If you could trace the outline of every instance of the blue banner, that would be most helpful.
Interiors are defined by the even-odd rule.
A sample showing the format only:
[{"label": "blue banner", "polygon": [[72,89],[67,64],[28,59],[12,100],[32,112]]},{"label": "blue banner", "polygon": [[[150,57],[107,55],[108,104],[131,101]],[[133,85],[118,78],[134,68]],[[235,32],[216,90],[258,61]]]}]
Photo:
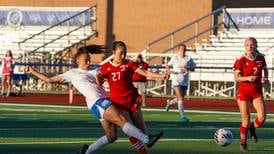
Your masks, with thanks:
[{"label": "blue banner", "polygon": [[237,11],[230,12],[228,11],[229,14],[225,14],[224,18],[225,20],[226,25],[229,25],[232,29],[232,23],[229,19],[229,16],[231,17],[233,21],[238,27],[239,28],[274,28],[274,12],[266,12],[268,11],[262,12],[246,12],[248,11],[242,12],[235,12]]},{"label": "blue banner", "polygon": [[[30,26],[51,26],[56,24],[83,11],[84,10],[73,10],[73,8],[72,7],[72,11],[65,9],[67,10],[56,10],[58,11],[53,10],[49,10],[43,11],[44,10],[39,11],[35,10],[22,10],[19,8],[10,9],[10,10],[0,8],[0,25],[21,26],[19,25]],[[91,19],[92,14],[91,10],[89,10],[76,17],[69,20],[69,25],[72,26],[79,26],[84,24],[82,23],[89,23]],[[67,25],[62,25],[65,26]]]}]

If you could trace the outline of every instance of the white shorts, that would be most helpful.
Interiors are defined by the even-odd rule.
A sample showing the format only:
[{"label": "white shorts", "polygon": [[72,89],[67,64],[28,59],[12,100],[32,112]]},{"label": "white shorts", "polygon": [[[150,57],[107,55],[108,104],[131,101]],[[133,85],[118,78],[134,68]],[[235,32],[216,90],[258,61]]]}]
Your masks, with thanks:
[{"label": "white shorts", "polygon": [[182,73],[172,73],[170,77],[170,78],[172,81],[172,88],[179,87],[187,87],[188,85],[188,79],[186,75]]},{"label": "white shorts", "polygon": [[144,94],[146,91],[146,82],[133,82],[133,85],[138,89],[139,93],[143,92]]},{"label": "white shorts", "polygon": [[97,118],[101,121],[105,120],[103,118],[103,117],[105,110],[111,105],[111,101],[105,98],[100,98],[102,99],[97,100],[93,106],[91,107],[90,112],[96,116],[96,118]]}]

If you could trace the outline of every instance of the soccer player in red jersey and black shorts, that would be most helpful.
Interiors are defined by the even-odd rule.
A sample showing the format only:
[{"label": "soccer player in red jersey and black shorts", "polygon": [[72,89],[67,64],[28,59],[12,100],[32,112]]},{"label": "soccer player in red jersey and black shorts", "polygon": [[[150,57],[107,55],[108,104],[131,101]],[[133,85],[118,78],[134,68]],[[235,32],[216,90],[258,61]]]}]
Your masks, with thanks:
[{"label": "soccer player in red jersey and black shorts", "polygon": [[[248,37],[245,41],[245,49],[246,51],[244,55],[237,59],[234,65],[234,80],[239,83],[237,94],[237,100],[241,116],[242,123],[240,129],[240,135],[241,139],[240,148],[241,151],[247,151],[247,139],[248,127],[250,132],[251,136],[256,143],[257,141],[257,137],[255,129],[263,125],[266,118],[266,109],[265,104],[263,99],[262,86],[262,82],[268,82],[268,73],[264,55],[260,54],[257,50],[257,43],[256,39],[252,37]],[[257,113],[257,117],[252,124],[250,122],[250,111],[248,107],[248,103],[252,103]]]},{"label": "soccer player in red jersey and black shorts", "polygon": [[[155,73],[145,70],[141,69],[132,61],[126,59],[127,49],[126,44],[121,41],[117,41],[113,43],[113,54],[114,56],[112,61],[109,61],[103,64],[100,71],[103,78],[107,79],[109,85],[110,91],[110,100],[121,110],[128,116],[128,118],[132,120],[133,124],[141,130],[145,131],[146,127],[144,122],[140,108],[140,101],[138,91],[132,83],[132,77],[135,72],[150,78],[165,79],[169,76]],[[136,138],[130,137],[130,141],[139,152],[143,154],[147,153],[147,152],[142,142],[138,141]]]}]

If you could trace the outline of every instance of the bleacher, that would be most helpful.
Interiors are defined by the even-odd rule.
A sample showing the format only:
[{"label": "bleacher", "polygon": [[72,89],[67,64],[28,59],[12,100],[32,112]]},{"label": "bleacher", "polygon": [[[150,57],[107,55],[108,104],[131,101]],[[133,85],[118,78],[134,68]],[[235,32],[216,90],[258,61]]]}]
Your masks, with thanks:
[{"label": "bleacher", "polygon": [[[196,43],[196,53],[189,54],[194,57],[197,66],[205,67],[209,66],[214,67],[232,67],[237,57],[242,56],[245,50],[244,47],[244,42],[245,38],[251,36],[256,38],[258,42],[258,49],[261,53],[265,54],[266,60],[268,67],[272,67],[273,65],[272,51],[274,51],[274,39],[273,35],[274,29],[272,32],[268,30],[250,30],[252,29],[244,30],[245,29],[238,31],[234,30],[230,31],[226,31],[218,33],[218,35],[212,35],[209,40],[205,40],[201,43]],[[208,80],[229,81],[233,81],[233,74],[232,70],[228,69],[212,69],[207,71],[212,73],[207,75],[202,74],[203,75],[202,80]],[[198,72],[204,70],[198,68],[195,73],[192,73],[192,79],[199,80],[202,75]],[[216,74],[220,74],[221,77],[216,77]],[[270,78],[272,75],[270,72]],[[214,75],[214,78],[211,77]]]},{"label": "bleacher", "polygon": [[[42,35],[38,37],[33,38],[30,42],[23,43],[20,47],[19,42],[20,42],[31,36],[40,32],[45,29],[42,27],[32,27],[29,31],[29,29],[20,30],[16,30],[10,27],[6,26],[0,30],[0,45],[1,57],[4,56],[6,50],[12,50],[13,54],[15,58],[22,54],[23,54],[23,50],[28,51],[32,51],[36,49],[37,47],[41,46],[45,43],[50,41],[58,37],[64,33],[64,30],[55,31],[51,31],[50,34],[46,34],[45,38],[44,39]],[[85,32],[81,31],[77,31],[68,36],[64,37],[53,42],[43,48],[42,48],[37,51],[55,52],[60,51],[69,46],[75,43],[80,42],[78,41],[84,39],[88,36],[93,35],[91,34],[95,32],[87,29]]]},{"label": "bleacher", "polygon": [[[23,7],[16,10],[10,9],[9,11],[5,8],[0,8],[3,10],[1,15],[3,16],[0,25],[0,52],[1,50],[0,58],[4,56],[6,50],[12,50],[13,54],[15,58],[22,57],[22,54],[31,53],[38,53],[42,52],[52,54],[59,52],[81,41],[90,37],[96,33],[94,26],[95,15],[94,11],[95,7],[87,8],[81,8],[73,10],[70,10],[66,8],[60,8],[53,10],[46,8],[29,8]],[[17,17],[22,19],[14,20],[18,18],[13,19],[12,15],[17,15]],[[30,18],[34,16],[38,18]],[[13,21],[15,25],[11,24]]]}]

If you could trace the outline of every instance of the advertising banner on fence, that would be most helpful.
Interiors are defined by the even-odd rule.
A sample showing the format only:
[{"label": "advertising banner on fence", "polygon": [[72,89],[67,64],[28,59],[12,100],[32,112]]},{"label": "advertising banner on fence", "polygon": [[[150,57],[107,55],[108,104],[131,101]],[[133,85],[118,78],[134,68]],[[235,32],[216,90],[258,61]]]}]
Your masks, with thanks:
[{"label": "advertising banner on fence", "polygon": [[225,23],[231,27],[229,28],[234,28],[232,23],[233,22],[229,21],[229,16],[231,17],[234,22],[238,27],[239,28],[274,28],[274,8],[245,8],[243,9],[236,8],[232,9],[226,9],[226,10],[228,14],[225,14],[224,17]]},{"label": "advertising banner on fence", "polygon": [[[34,7],[35,8],[25,7],[0,7],[0,25],[6,25],[16,27],[21,25],[26,26],[51,26],[56,24],[60,22],[77,14],[78,13],[88,9],[88,8],[79,7],[61,8]],[[92,13],[93,12],[87,11],[80,16],[69,20],[69,24],[72,26],[79,26],[84,24],[82,23],[86,23],[90,22]]]}]

